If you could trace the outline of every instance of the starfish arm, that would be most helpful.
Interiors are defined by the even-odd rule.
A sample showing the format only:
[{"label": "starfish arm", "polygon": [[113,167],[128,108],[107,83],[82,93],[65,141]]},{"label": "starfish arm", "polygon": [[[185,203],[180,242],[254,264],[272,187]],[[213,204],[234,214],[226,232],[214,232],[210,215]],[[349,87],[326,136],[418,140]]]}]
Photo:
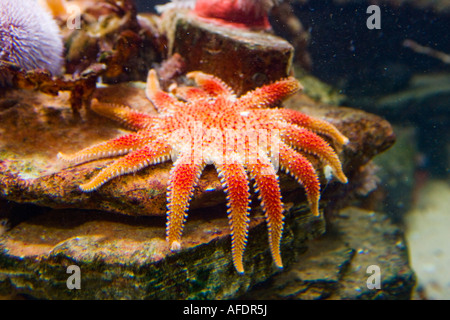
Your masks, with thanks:
[{"label": "starfish arm", "polygon": [[166,238],[172,250],[178,250],[180,246],[182,232],[187,215],[189,204],[194,192],[194,189],[198,182],[204,167],[204,164],[199,161],[198,163],[193,160],[190,153],[181,154],[175,162],[171,171],[167,196],[168,201],[167,208],[168,206],[166,233]]},{"label": "starfish arm", "polygon": [[303,156],[282,142],[280,142],[280,164],[282,169],[293,176],[296,180],[304,186],[309,204],[312,212],[315,216],[319,216],[320,183],[316,171],[310,162]]},{"label": "starfish arm", "polygon": [[303,127],[307,128],[315,132],[328,136],[338,143],[341,146],[346,144],[349,142],[348,138],[343,135],[335,126],[330,123],[326,121],[315,118],[294,110],[288,109],[281,109],[276,110],[282,115],[283,119],[289,122],[297,125]]},{"label": "starfish arm", "polygon": [[108,181],[118,176],[136,172],[147,166],[165,161],[170,158],[170,146],[160,140],[158,141],[154,141],[151,146],[147,145],[139,149],[128,154],[122,158],[115,161],[110,165],[102,169],[96,176],[86,183],[80,186],[80,189],[85,192],[90,192],[95,190]]},{"label": "starfish arm", "polygon": [[211,96],[225,95],[227,96],[234,95],[233,90],[221,80],[209,74],[204,73],[199,71],[195,71],[187,74],[187,77],[194,80],[198,85],[201,89]]},{"label": "starfish arm", "polygon": [[91,105],[91,109],[97,113],[106,117],[110,119],[115,120],[122,123],[128,127],[135,130],[141,130],[150,127],[155,121],[159,121],[157,117],[142,113],[132,109],[126,106],[117,104],[110,103],[100,102],[96,99],[93,99]]},{"label": "starfish arm", "polygon": [[259,193],[259,197],[261,201],[261,205],[265,213],[268,227],[269,243],[273,259],[277,267],[281,268],[283,267],[280,253],[280,245],[282,236],[284,215],[283,214],[283,205],[281,199],[281,193],[278,178],[274,169],[267,156],[263,155],[259,158],[258,163],[248,165],[250,173],[255,182],[255,191]]},{"label": "starfish arm", "polygon": [[283,132],[283,140],[295,148],[317,156],[323,161],[329,164],[338,180],[343,183],[347,183],[347,178],[343,172],[340,160],[335,152],[328,143],[316,134],[304,128],[293,125],[287,125]]},{"label": "starfish arm", "polygon": [[236,162],[234,163],[226,163],[222,165],[217,165],[217,170],[225,191],[227,193],[228,207],[228,216],[231,229],[232,243],[232,254],[234,266],[239,273],[244,273],[243,260],[243,256],[247,241],[247,237],[249,221],[248,213],[249,214],[250,195],[247,175],[243,165],[240,163]]},{"label": "starfish arm", "polygon": [[148,131],[142,131],[142,132],[127,134],[111,140],[91,146],[71,155],[66,155],[61,152],[56,156],[66,162],[77,164],[98,159],[117,156],[126,154],[141,147],[145,144],[154,139],[154,136]]},{"label": "starfish arm", "polygon": [[273,83],[271,84],[265,85],[252,91],[250,91],[240,97],[236,103],[239,107],[239,109],[243,109],[272,107],[274,106],[295,93],[304,88],[300,84],[294,77],[290,77]]},{"label": "starfish arm", "polygon": [[147,98],[151,101],[158,111],[162,113],[169,113],[176,110],[182,108],[182,103],[172,96],[166,92],[162,91],[159,82],[155,69],[151,69],[148,74],[147,80],[146,93]]}]

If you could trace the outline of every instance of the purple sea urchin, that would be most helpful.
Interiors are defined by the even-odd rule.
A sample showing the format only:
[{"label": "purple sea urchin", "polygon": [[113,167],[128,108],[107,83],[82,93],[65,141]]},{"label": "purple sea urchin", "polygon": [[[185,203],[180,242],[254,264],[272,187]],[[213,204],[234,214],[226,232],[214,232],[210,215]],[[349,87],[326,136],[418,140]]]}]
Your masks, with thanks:
[{"label": "purple sea urchin", "polygon": [[49,13],[42,8],[35,0],[0,0],[0,60],[14,63],[26,70],[41,69],[45,69],[49,71],[54,75],[60,74],[62,69],[63,61],[62,55],[63,51],[63,43],[58,26]]}]

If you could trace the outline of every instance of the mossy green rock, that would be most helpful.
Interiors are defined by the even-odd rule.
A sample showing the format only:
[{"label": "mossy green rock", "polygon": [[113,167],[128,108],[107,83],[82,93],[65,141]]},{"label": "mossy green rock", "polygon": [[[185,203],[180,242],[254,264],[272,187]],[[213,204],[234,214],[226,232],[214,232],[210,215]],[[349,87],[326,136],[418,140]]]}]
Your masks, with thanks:
[{"label": "mossy green rock", "polygon": [[307,252],[301,256],[299,260],[291,264],[288,270],[276,276],[263,286],[248,293],[244,298],[251,299],[290,299],[301,300],[324,299],[342,300],[355,299],[372,299],[401,300],[410,299],[416,282],[416,276],[409,263],[408,250],[402,230],[384,213],[363,210],[355,207],[349,207],[342,210],[336,218],[327,227],[327,233],[322,237],[309,243]]},{"label": "mossy green rock", "polygon": [[[61,210],[51,210],[21,223],[0,237],[0,295],[17,294],[42,299],[227,299],[242,295],[252,286],[265,280],[279,271],[274,265],[268,247],[267,230],[264,217],[260,211],[252,216],[248,244],[244,258],[245,274],[239,275],[232,264],[229,230],[225,208],[211,208],[192,212],[184,231],[182,251],[171,253],[165,240],[165,220],[161,217],[142,217],[138,219],[89,211]],[[282,250],[283,262],[287,265],[303,252],[307,238],[316,238],[326,230],[323,217],[313,217],[305,208],[297,207],[287,215]],[[81,274],[81,289],[68,289],[67,282],[71,274],[66,269],[72,265],[79,266]]]}]

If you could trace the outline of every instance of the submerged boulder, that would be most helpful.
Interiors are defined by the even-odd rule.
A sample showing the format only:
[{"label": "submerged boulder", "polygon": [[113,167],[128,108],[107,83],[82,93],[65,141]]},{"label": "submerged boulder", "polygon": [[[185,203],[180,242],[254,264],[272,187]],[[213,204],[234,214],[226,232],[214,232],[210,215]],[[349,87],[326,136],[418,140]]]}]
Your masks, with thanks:
[{"label": "submerged boulder", "polygon": [[[1,292],[13,291],[39,298],[115,299],[120,298],[184,299],[191,298],[223,299],[241,296],[254,285],[270,278],[277,270],[273,265],[268,246],[265,219],[255,196],[253,203],[248,244],[244,257],[245,275],[241,276],[234,270],[231,257],[230,232],[226,214],[225,195],[214,168],[206,168],[196,189],[183,239],[183,251],[170,253],[165,237],[166,190],[171,162],[148,167],[136,173],[115,178],[94,192],[83,193],[78,186],[111,161],[107,159],[71,166],[61,163],[56,156],[58,152],[71,153],[82,148],[123,134],[125,130],[120,125],[84,110],[81,121],[75,120],[71,115],[69,96],[62,93],[56,98],[37,92],[10,89],[0,101],[0,116],[1,122],[0,187],[1,197],[6,200],[49,208],[18,223],[0,238]],[[347,185],[324,180],[321,206],[328,212],[335,212],[350,201],[365,182],[364,167],[376,154],[390,147],[395,140],[391,125],[381,118],[358,110],[321,104],[299,93],[287,101],[285,106],[332,122],[351,140],[341,154],[344,170],[350,181]],[[306,250],[307,239],[316,238],[325,232],[325,216],[312,217],[307,209],[304,191],[296,181],[280,173],[283,201],[287,209],[281,252],[286,268]],[[94,94],[98,99],[121,103],[151,113],[157,112],[145,97],[142,83],[127,83],[98,89]],[[85,290],[69,290],[66,285],[68,275],[66,270],[69,265],[80,266]]]},{"label": "submerged boulder", "polygon": [[[0,102],[4,107],[0,112],[2,134],[0,138],[0,194],[6,199],[21,203],[28,203],[60,209],[65,208],[91,209],[102,210],[136,216],[147,215],[166,215],[166,192],[171,162],[150,166],[133,174],[126,175],[115,178],[94,192],[87,193],[80,190],[79,186],[112,160],[104,159],[73,166],[69,166],[56,158],[58,152],[69,154],[96,143],[107,140],[125,133],[120,125],[87,111],[82,122],[74,121],[71,115],[67,97],[63,93],[55,99],[40,93],[20,90],[8,92]],[[299,94],[286,101],[286,106],[333,123],[340,131],[350,139],[350,144],[344,147],[341,157],[344,170],[350,181],[347,185],[329,182],[323,199],[354,187],[352,177],[359,174],[362,168],[377,154],[390,147],[395,142],[395,136],[389,123],[377,116],[353,109],[320,104],[303,95]],[[94,95],[101,100],[112,101],[152,113],[157,113],[140,87],[123,84],[98,89]],[[191,208],[206,207],[226,202],[222,187],[214,167],[206,167],[195,193]],[[299,190],[299,184],[285,174],[280,174],[282,191],[288,193]],[[303,191],[296,193],[297,202],[304,200]]]}]

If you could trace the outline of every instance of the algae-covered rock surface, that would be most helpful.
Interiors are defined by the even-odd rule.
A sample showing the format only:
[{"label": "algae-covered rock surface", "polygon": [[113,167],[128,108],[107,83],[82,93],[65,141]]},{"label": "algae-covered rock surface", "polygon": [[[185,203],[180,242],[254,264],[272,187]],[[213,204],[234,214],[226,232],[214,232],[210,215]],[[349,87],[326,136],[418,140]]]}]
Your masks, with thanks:
[{"label": "algae-covered rock surface", "polygon": [[409,263],[408,251],[403,232],[385,213],[364,210],[354,207],[349,207],[340,211],[339,216],[329,225],[325,235],[315,240],[309,242],[308,250],[282,274],[277,275],[269,281],[248,293],[244,298],[253,299],[288,299],[301,300],[324,299],[340,300],[357,299],[410,299],[416,282],[416,276]]},{"label": "algae-covered rock surface", "polygon": [[[245,254],[245,275],[237,275],[232,264],[228,227],[224,209],[214,208],[193,211],[186,226],[184,238],[186,245],[181,252],[171,254],[164,240],[164,221],[157,217],[125,218],[92,211],[50,210],[21,223],[0,237],[0,295],[13,294],[45,299],[303,299],[410,299],[416,276],[409,265],[407,249],[402,231],[384,214],[351,207],[342,210],[325,232],[324,220],[312,217],[302,207],[292,207],[287,217],[281,252],[287,269],[280,271],[273,266],[268,248],[264,219],[259,211],[252,216],[248,247]],[[74,265],[80,267],[81,289],[68,289],[67,282],[72,273],[67,273],[68,267]],[[374,273],[370,266],[378,267],[380,287],[369,288],[367,282],[376,284],[376,278],[369,279]]]},{"label": "algae-covered rock surface", "polygon": [[[267,279],[278,271],[272,262],[267,237],[265,219],[261,211],[254,213],[251,220],[248,246],[244,258],[245,273],[241,275],[235,271],[231,257],[230,233],[225,207],[215,207],[192,212],[184,230],[182,251],[172,254],[165,240],[165,220],[160,217],[148,217],[132,218],[91,211],[67,210],[49,210],[19,224],[0,237],[0,296],[13,293],[41,299],[228,299],[243,294],[252,286]],[[291,208],[287,216],[282,249],[283,262],[288,265],[304,250],[306,239],[318,237],[325,231],[324,218],[313,217],[304,207]],[[68,289],[67,283],[71,273],[67,273],[68,267],[73,265],[80,267],[81,289]]]}]

